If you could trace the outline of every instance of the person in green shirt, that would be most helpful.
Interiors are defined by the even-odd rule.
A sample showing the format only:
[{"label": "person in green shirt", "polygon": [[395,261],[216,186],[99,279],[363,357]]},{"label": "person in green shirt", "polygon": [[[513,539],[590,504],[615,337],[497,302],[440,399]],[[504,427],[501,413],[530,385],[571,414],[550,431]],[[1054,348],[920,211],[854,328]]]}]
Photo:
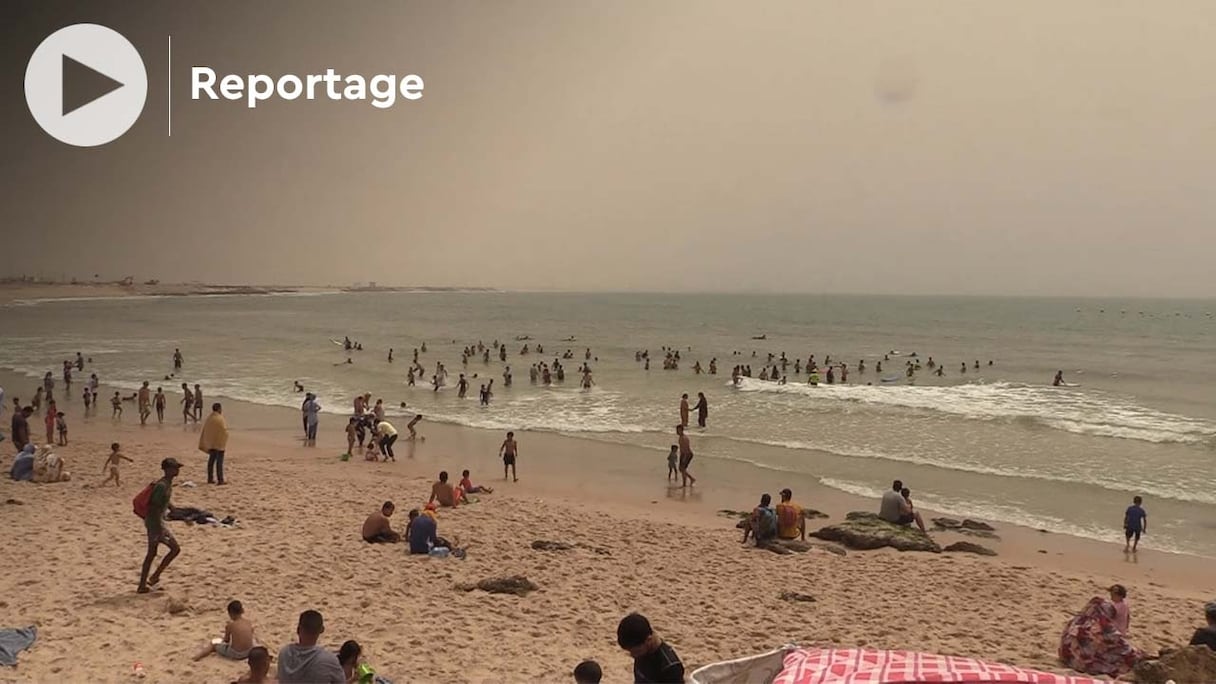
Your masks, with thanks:
[{"label": "person in green shirt", "polygon": [[[138,593],[148,593],[158,582],[163,571],[180,554],[180,546],[165,524],[165,515],[173,508],[171,504],[172,482],[180,471],[181,464],[172,458],[167,458],[160,462],[164,477],[156,482],[152,491],[145,521],[147,536],[147,551],[142,567]],[[149,577],[152,564],[156,557],[160,543],[169,548],[169,553],[163,558],[154,573]]]}]

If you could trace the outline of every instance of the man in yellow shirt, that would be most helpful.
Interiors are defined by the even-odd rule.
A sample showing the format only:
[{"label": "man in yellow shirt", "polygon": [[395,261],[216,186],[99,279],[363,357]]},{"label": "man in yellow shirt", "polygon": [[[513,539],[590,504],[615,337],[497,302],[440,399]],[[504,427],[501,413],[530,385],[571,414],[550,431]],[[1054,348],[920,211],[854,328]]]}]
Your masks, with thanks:
[{"label": "man in yellow shirt", "polygon": [[792,502],[792,491],[787,488],[780,492],[781,502],[776,507],[776,514],[778,525],[778,538],[783,540],[806,539],[806,528],[804,515],[802,507]]}]

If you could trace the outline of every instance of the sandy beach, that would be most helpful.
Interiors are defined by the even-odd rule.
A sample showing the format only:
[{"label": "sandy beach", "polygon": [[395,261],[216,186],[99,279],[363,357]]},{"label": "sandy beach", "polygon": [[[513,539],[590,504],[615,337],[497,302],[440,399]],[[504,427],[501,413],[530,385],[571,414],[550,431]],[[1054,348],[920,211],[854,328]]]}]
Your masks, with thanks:
[{"label": "sandy beach", "polygon": [[[0,605],[7,626],[38,625],[39,639],[14,670],[0,671],[2,681],[126,681],[138,661],[154,682],[228,682],[244,669],[214,656],[194,664],[190,655],[223,629],[227,601],[241,599],[262,641],[274,650],[293,639],[298,612],[315,607],[326,616],[325,645],[356,639],[377,671],[396,681],[564,681],[581,658],[599,659],[611,682],[629,678],[630,660],[615,644],[615,624],[629,611],[643,612],[680,653],[689,671],[708,662],[756,653],[785,643],[865,645],[965,655],[1054,670],[1059,630],[1072,613],[1114,581],[1128,585],[1132,607],[1132,640],[1147,650],[1186,642],[1214,590],[1205,559],[1144,551],[1136,563],[1125,562],[1118,546],[1000,525],[996,558],[883,551],[778,555],[740,545],[740,534],[718,508],[750,509],[756,493],[793,486],[798,501],[840,519],[847,510],[871,510],[874,503],[798,482],[765,482],[733,465],[703,461],[696,493],[666,489],[662,458],[651,452],[546,434],[521,434],[520,483],[504,483],[495,450],[502,436],[486,431],[422,423],[423,444],[398,444],[398,463],[341,462],[345,443],[337,417],[324,417],[317,448],[301,447],[298,418],[292,411],[225,401],[231,434],[226,465],[229,487],[185,486],[206,481],[206,456],[196,450],[197,428],[170,417],[164,426],[140,427],[132,405],[119,423],[110,421],[108,406],[96,417],[81,420],[79,400],[69,404],[71,444],[61,449],[74,480],[57,484],[1,483],[0,492],[9,540],[7,571],[0,576]],[[469,547],[467,560],[409,557],[400,546],[367,546],[358,537],[359,524],[385,499],[397,502],[399,528],[409,508],[422,505],[440,468],[457,475],[465,467],[496,491],[470,506],[440,512],[439,533]],[[169,523],[184,549],[151,596],[134,593],[144,542],[141,522],[131,513],[131,497],[158,475],[159,460],[171,455],[185,463],[173,502],[240,519],[236,529]],[[523,598],[461,591],[455,585],[517,573],[537,583],[539,590]],[[136,462],[124,466],[122,488],[100,487],[102,461],[113,440]],[[546,552],[531,549],[534,539],[575,544],[572,551]],[[788,603],[778,597],[785,590],[814,595],[815,603]],[[0,378],[8,389],[33,383],[6,372]],[[169,602],[179,600],[185,609],[170,614]]]}]

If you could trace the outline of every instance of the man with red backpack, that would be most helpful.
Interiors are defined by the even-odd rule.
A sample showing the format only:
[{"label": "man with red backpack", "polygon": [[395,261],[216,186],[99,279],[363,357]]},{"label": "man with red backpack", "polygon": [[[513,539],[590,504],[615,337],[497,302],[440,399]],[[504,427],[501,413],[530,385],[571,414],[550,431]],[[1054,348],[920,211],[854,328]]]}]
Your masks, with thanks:
[{"label": "man with red backpack", "polygon": [[[171,499],[173,479],[180,473],[181,464],[172,458],[166,458],[161,463],[163,478],[149,485],[137,495],[133,503],[134,512],[144,519],[147,535],[147,551],[142,567],[137,593],[148,593],[158,582],[163,571],[180,554],[180,547],[174,537],[167,528],[165,520],[166,513],[172,510]],[[149,577],[151,566],[156,557],[160,543],[169,548],[169,553],[163,558],[154,573]]]}]

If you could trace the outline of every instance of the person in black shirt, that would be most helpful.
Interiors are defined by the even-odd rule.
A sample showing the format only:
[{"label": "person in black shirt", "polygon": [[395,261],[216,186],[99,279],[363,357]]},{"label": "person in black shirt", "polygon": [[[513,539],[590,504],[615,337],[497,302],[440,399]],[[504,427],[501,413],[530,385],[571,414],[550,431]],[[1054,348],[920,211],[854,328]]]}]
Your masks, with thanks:
[{"label": "person in black shirt", "polygon": [[647,618],[637,613],[631,613],[620,621],[617,631],[618,644],[634,659],[634,681],[641,684],[681,684],[684,680],[684,667],[674,649],[655,634]]},{"label": "person in black shirt", "polygon": [[1205,604],[1205,615],[1207,623],[1205,627],[1196,630],[1190,642],[1190,645],[1205,645],[1211,650],[1216,651],[1216,600]]}]

